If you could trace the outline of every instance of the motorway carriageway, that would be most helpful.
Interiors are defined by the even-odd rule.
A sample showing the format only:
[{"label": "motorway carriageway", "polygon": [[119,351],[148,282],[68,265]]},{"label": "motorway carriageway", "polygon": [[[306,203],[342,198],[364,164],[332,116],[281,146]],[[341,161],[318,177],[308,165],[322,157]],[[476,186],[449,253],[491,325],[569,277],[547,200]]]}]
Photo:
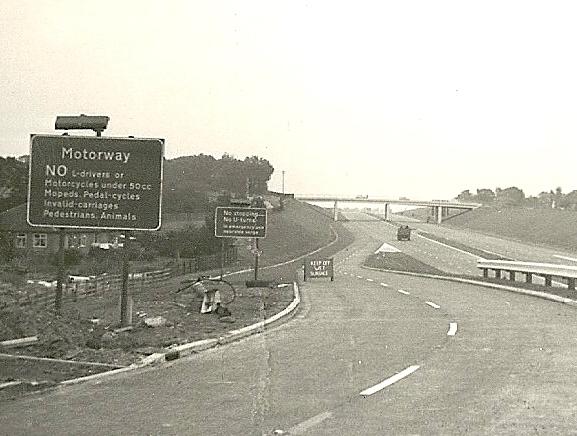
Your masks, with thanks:
[{"label": "motorway carriageway", "polygon": [[[309,281],[302,287],[303,306],[293,321],[265,333],[156,368],[126,374],[4,404],[0,412],[0,427],[9,434],[157,434],[240,435],[287,434],[335,435],[432,434],[485,434],[572,433],[577,426],[577,376],[573,370],[577,361],[575,309],[545,300],[471,285],[365,270],[359,265],[385,241],[392,242],[386,232],[394,232],[386,223],[346,223],[358,239],[335,257],[336,281],[321,280]],[[409,242],[417,248],[423,244],[420,238]]]}]

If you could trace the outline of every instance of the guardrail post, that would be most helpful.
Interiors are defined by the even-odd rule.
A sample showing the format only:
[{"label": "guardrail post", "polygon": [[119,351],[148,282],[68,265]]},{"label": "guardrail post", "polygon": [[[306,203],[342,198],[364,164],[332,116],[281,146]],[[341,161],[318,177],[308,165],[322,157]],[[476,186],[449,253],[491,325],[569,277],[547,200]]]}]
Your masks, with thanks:
[{"label": "guardrail post", "polygon": [[575,286],[576,282],[575,278],[567,278],[568,288],[570,290],[575,290]]},{"label": "guardrail post", "polygon": [[525,272],[526,283],[532,283],[533,281],[533,274],[529,272],[527,272],[526,274]]},{"label": "guardrail post", "polygon": [[545,281],[545,286],[552,286],[552,276],[550,275],[544,275]]}]

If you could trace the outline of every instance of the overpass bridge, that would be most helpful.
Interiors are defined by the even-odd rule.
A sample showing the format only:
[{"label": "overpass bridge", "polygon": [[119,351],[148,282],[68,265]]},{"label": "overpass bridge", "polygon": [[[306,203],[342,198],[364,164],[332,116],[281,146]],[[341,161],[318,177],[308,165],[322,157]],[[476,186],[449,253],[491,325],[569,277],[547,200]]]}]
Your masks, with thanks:
[{"label": "overpass bridge", "polygon": [[336,196],[304,195],[295,194],[294,198],[301,201],[320,203],[324,202],[333,204],[334,212],[334,220],[338,222],[338,203],[372,203],[384,206],[385,214],[385,221],[389,220],[390,210],[390,205],[403,205],[423,207],[431,207],[433,216],[435,221],[440,224],[444,218],[448,216],[450,209],[471,210],[481,207],[480,203],[466,203],[453,200],[421,200],[395,199],[360,197],[360,196],[352,198],[348,197]]}]

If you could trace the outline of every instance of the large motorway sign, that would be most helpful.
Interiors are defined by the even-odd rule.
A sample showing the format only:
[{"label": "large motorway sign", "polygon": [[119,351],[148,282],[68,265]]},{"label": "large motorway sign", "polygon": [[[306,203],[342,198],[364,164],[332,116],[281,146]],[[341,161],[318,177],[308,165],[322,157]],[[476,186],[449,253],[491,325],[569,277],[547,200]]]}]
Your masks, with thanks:
[{"label": "large motorway sign", "polygon": [[160,139],[149,139],[40,135],[31,135],[30,164],[27,219],[30,225],[72,228],[91,228],[137,230],[157,230],[160,226],[164,140]]},{"label": "large motorway sign", "polygon": [[254,238],[266,238],[267,212],[266,208],[230,207],[217,207],[215,213],[215,237],[221,237]]}]

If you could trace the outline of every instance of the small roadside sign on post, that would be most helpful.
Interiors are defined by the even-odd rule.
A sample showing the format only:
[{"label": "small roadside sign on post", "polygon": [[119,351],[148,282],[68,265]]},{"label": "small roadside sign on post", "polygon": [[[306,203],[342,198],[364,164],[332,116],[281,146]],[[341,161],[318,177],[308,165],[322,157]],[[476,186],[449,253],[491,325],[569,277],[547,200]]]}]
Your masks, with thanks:
[{"label": "small roadside sign on post", "polygon": [[216,207],[215,212],[215,236],[223,238],[254,238],[254,253],[255,257],[254,278],[255,283],[258,279],[258,273],[259,257],[261,253],[258,244],[258,239],[266,237],[267,219],[267,208],[235,207]]},{"label": "small roadside sign on post", "polygon": [[323,259],[307,259],[304,264],[304,278],[305,282],[308,278],[326,278],[330,277],[331,281],[334,281],[334,265],[333,258]]}]

